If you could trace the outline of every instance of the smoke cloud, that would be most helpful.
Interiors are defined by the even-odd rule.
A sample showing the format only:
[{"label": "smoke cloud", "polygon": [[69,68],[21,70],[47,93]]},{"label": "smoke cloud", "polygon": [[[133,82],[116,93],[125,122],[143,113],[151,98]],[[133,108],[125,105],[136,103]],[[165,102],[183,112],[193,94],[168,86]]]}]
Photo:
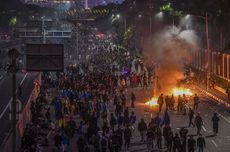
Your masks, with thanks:
[{"label": "smoke cloud", "polygon": [[179,80],[183,79],[184,75],[183,74],[183,69],[185,65],[189,58],[188,57],[188,51],[195,51],[198,47],[198,38],[193,30],[183,30],[182,28],[174,27],[170,26],[165,28],[159,32],[153,35],[145,45],[143,46],[144,50],[145,64],[149,66],[153,66],[155,63],[159,64],[159,68],[157,71],[157,76],[159,77],[159,81],[160,87],[157,91],[159,95],[162,91],[165,94],[170,94],[172,89],[172,88],[176,87]]}]

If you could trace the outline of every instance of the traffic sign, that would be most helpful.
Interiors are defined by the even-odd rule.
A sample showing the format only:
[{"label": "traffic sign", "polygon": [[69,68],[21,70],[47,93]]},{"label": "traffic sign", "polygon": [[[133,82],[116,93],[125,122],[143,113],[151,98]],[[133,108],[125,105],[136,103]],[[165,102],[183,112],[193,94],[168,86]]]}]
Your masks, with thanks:
[{"label": "traffic sign", "polygon": [[26,70],[29,71],[63,71],[64,69],[64,45],[62,44],[27,44],[26,47]]}]

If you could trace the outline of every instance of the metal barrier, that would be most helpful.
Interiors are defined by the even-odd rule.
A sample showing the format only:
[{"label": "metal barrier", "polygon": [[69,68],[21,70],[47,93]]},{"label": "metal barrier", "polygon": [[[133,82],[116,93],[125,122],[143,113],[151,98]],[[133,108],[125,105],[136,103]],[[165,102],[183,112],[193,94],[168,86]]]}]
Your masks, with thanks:
[{"label": "metal barrier", "polygon": [[[198,50],[190,52],[191,54],[190,59],[191,63],[189,64],[195,68],[202,71],[206,71],[209,66],[209,68],[210,72],[230,82],[230,54],[226,54],[221,52],[215,51],[208,52],[207,50],[201,49],[199,50]],[[210,60],[207,59],[207,54],[209,53],[210,55]]]}]

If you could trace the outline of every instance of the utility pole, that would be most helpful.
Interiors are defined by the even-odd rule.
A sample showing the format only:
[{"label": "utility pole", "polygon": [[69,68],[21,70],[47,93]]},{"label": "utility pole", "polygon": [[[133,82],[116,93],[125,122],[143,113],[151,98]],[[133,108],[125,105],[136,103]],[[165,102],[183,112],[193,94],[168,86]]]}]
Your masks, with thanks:
[{"label": "utility pole", "polygon": [[17,136],[17,130],[16,125],[17,121],[16,114],[17,116],[16,105],[16,74],[18,70],[18,68],[16,62],[17,59],[19,55],[19,52],[14,48],[8,51],[8,55],[11,60],[11,64],[9,68],[9,69],[12,74],[12,95],[13,97],[11,105],[12,124],[13,133],[12,136],[12,152],[16,152],[17,148],[16,142]]},{"label": "utility pole", "polygon": [[43,40],[43,44],[47,43],[46,42],[46,34],[45,25],[45,21],[44,16],[40,19],[42,19],[42,28]]},{"label": "utility pole", "polygon": [[207,92],[209,90],[209,86],[210,82],[209,83],[210,75],[210,50],[209,37],[209,33],[208,18],[208,13],[206,12],[205,20],[206,22],[206,32],[207,46],[207,87],[206,85]]},{"label": "utility pole", "polygon": [[149,26],[150,33],[151,35],[152,31],[152,17],[150,13],[150,19],[149,17],[150,23],[150,28]]},{"label": "utility pole", "polygon": [[124,20],[125,32],[127,32],[127,24],[126,17],[124,17]]}]

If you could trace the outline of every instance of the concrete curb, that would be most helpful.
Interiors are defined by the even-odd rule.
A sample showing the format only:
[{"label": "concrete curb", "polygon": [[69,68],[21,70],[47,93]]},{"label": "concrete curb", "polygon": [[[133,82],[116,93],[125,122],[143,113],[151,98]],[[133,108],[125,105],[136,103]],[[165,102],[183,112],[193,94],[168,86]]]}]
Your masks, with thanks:
[{"label": "concrete curb", "polygon": [[229,102],[222,99],[218,97],[203,89],[197,86],[195,87],[202,92],[203,93],[204,93],[210,97],[214,99],[214,101],[218,103],[219,104],[221,104],[228,108],[230,108],[230,103]]}]

